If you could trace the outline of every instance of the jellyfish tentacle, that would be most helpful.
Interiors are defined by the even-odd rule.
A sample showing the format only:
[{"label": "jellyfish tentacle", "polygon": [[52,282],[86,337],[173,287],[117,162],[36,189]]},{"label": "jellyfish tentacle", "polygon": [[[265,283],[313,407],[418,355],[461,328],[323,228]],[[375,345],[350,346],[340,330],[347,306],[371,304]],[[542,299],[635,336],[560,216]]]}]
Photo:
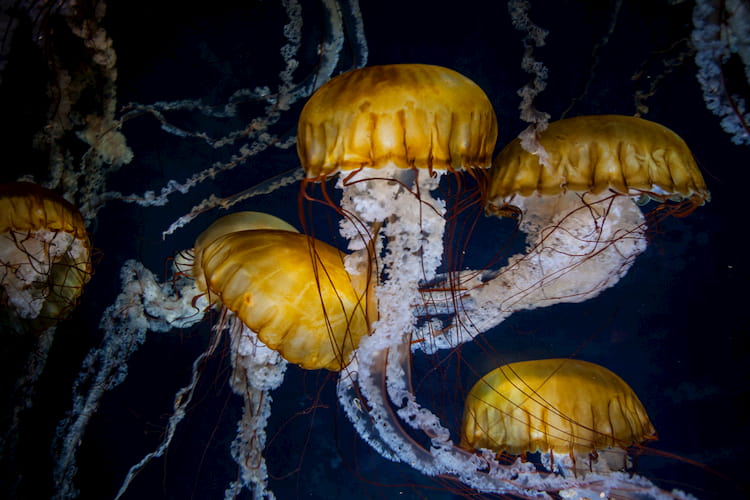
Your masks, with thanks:
[{"label": "jellyfish tentacle", "polygon": [[104,393],[120,384],[127,375],[129,358],[145,341],[147,331],[167,331],[173,328],[185,328],[201,320],[208,305],[205,298],[197,289],[193,280],[185,279],[159,283],[151,271],[135,260],[127,260],[120,271],[123,289],[113,304],[106,309],[99,325],[105,333],[101,346],[93,349],[87,354],[72,390],[73,395],[71,412],[58,424],[55,439],[51,447],[55,463],[53,470],[53,479],[58,498],[75,497],[76,489],[73,482],[76,471],[76,455],[89,420],[96,413]]},{"label": "jellyfish tentacle", "polygon": [[268,474],[263,452],[266,442],[266,425],[271,413],[272,391],[278,388],[283,381],[287,363],[279,353],[269,348],[248,328],[237,318],[233,316],[229,319],[233,373],[230,382],[234,393],[243,397],[243,414],[237,425],[237,435],[231,446],[231,454],[239,468],[239,479],[228,486],[224,498],[235,498],[242,488],[250,490],[256,500],[273,500],[276,496],[267,488]]}]

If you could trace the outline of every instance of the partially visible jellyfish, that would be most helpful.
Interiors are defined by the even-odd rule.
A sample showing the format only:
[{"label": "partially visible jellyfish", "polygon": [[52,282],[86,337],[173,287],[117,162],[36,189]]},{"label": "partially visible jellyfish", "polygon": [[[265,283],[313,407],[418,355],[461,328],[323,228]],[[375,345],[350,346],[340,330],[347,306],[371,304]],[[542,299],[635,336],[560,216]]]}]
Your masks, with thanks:
[{"label": "partially visible jellyfish", "polygon": [[606,368],[586,361],[571,359],[545,359],[512,363],[496,368],[478,380],[467,396],[462,423],[461,446],[469,450],[489,449],[496,453],[504,452],[514,455],[541,452],[540,459],[548,470],[554,470],[564,475],[583,475],[591,471],[605,472],[630,468],[625,451],[630,447],[655,438],[655,430],[640,400],[626,382]]},{"label": "partially visible jellyfish", "polygon": [[[648,225],[662,216],[687,214],[711,198],[705,182],[687,145],[679,136],[662,125],[638,118],[614,115],[576,117],[554,122],[539,136],[539,143],[547,153],[547,162],[524,150],[518,138],[506,146],[494,160],[487,197],[487,214],[518,217],[520,230],[527,235],[527,252],[509,258],[507,265],[500,270],[481,273],[466,271],[453,278],[465,292],[460,306],[470,311],[475,330],[485,331],[501,322],[515,311],[587,300],[619,282],[645,248]],[[645,217],[639,207],[651,200],[663,203]],[[454,331],[462,340],[470,339],[472,332]],[[453,296],[444,300],[453,303]]]},{"label": "partially visible jellyfish", "polygon": [[57,322],[69,316],[92,273],[91,246],[82,216],[78,210],[54,191],[26,182],[0,184],[0,328],[3,334],[2,364],[3,378],[9,385],[0,391],[3,395],[0,425],[4,431],[0,440],[0,454],[4,470],[12,471],[22,412],[32,405],[35,384],[44,369]]},{"label": "partially visible jellyfish", "polygon": [[29,322],[31,328],[42,330],[67,316],[72,311],[85,284],[91,276],[91,247],[82,217],[77,209],[55,192],[30,183],[19,182],[0,185],[0,302],[4,310],[10,310],[7,314],[18,320]]},{"label": "partially visible jellyfish", "polygon": [[190,401],[203,359],[212,353],[218,343],[220,330],[227,329],[230,337],[233,373],[229,381],[233,391],[244,399],[243,414],[230,452],[240,468],[240,479],[229,486],[226,494],[232,498],[243,488],[252,489],[255,498],[266,498],[267,472],[263,451],[266,442],[265,429],[272,399],[270,392],[281,385],[288,361],[307,369],[326,369],[339,372],[348,363],[361,338],[368,333],[370,317],[374,312],[369,276],[350,275],[343,267],[344,254],[331,246],[299,232],[291,225],[273,216],[256,212],[239,212],[218,219],[197,238],[193,249],[181,253],[175,264],[180,276],[194,280],[195,289],[181,288],[192,295],[191,304],[201,303],[221,310],[216,339],[211,347],[195,364],[192,383],[178,393],[167,433],[159,448],[131,468],[117,496],[125,492],[136,473],[152,459],[164,453]]}]

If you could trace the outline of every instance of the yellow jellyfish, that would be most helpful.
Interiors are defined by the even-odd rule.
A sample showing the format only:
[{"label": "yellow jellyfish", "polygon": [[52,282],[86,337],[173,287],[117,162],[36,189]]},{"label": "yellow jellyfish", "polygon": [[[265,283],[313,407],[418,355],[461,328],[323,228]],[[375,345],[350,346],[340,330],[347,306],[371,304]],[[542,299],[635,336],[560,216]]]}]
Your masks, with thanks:
[{"label": "yellow jellyfish", "polygon": [[44,369],[57,322],[67,317],[75,306],[84,286],[91,276],[91,248],[83,219],[78,210],[55,192],[30,183],[19,182],[0,185],[0,331],[3,335],[3,347],[0,360],[3,383],[0,400],[0,457],[4,457],[3,466],[15,463],[23,414],[33,403],[36,383]]},{"label": "yellow jellyfish", "polygon": [[499,367],[483,377],[473,386],[466,400],[461,433],[461,445],[468,449],[486,449],[518,455],[540,451],[584,458],[610,448],[623,449],[655,438],[655,430],[641,402],[626,382],[606,368],[586,361],[567,359],[546,359],[513,363]]},{"label": "yellow jellyfish", "polygon": [[[467,77],[447,68],[418,64],[402,64],[361,68],[335,77],[316,91],[303,108],[298,125],[298,155],[308,177],[302,189],[310,188],[312,182],[324,182],[338,172],[337,188],[342,190],[341,202],[334,208],[345,217],[339,226],[353,253],[346,256],[346,269],[371,269],[378,280],[375,289],[378,317],[369,336],[362,338],[354,366],[339,383],[339,400],[365,439],[392,460],[401,460],[422,471],[455,471],[445,455],[433,454],[403,430],[405,423],[432,435],[440,428],[447,433],[431,410],[420,407],[410,383],[412,335],[417,331],[417,310],[424,302],[419,285],[435,278],[444,254],[443,242],[446,224],[446,200],[436,195],[445,172],[478,177],[490,165],[497,134],[497,121],[492,105],[483,90]],[[360,411],[352,402],[362,402],[367,412]]]},{"label": "yellow jellyfish", "polygon": [[[269,347],[277,351],[288,361],[309,369],[325,368],[336,372],[347,364],[352,352],[368,330],[367,305],[367,280],[351,276],[343,267],[343,254],[328,244],[299,233],[282,221],[270,220],[268,224],[238,221],[243,215],[218,220],[197,239],[194,251],[193,273],[199,289],[208,294],[211,302],[218,302],[231,311]],[[243,229],[247,227],[278,227],[282,229]]]},{"label": "yellow jellyfish", "polygon": [[33,329],[45,329],[70,313],[91,275],[91,247],[82,217],[76,208],[56,193],[31,183],[19,182],[0,185],[0,303],[18,318],[29,323]]},{"label": "yellow jellyfish", "polygon": [[[638,118],[612,115],[578,117],[551,123],[538,139],[546,152],[546,159],[525,151],[518,138],[504,148],[493,162],[486,203],[486,212],[497,215],[518,214],[519,229],[527,235],[526,253],[510,257],[508,265],[485,281],[480,277],[470,277],[464,284],[479,313],[471,319],[481,331],[486,331],[517,310],[537,308],[563,302],[581,302],[616,284],[627,272],[639,254],[646,249],[646,227],[660,215],[683,215],[711,198],[706,185],[689,149],[681,138],[664,126]],[[661,205],[646,218],[637,205],[650,199],[666,202],[679,202],[676,206]]]}]

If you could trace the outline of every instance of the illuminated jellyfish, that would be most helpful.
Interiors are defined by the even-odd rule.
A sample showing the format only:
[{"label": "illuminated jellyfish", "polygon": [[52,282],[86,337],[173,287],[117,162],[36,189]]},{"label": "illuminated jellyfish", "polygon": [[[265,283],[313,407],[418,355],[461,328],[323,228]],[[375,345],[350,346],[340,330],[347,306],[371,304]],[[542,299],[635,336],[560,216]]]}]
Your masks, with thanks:
[{"label": "illuminated jellyfish", "polygon": [[[451,70],[435,66],[406,64],[368,67],[340,75],[321,87],[304,106],[298,125],[298,153],[308,181],[322,181],[339,172],[337,187],[343,191],[340,210],[345,216],[340,230],[356,253],[346,261],[348,270],[362,269],[361,257],[366,254],[372,261],[378,281],[375,291],[379,317],[372,325],[370,336],[363,338],[352,366],[342,374],[339,384],[339,399],[361,436],[387,458],[408,463],[433,476],[449,470],[435,463],[429,452],[414,443],[402,429],[394,411],[410,424],[435,431],[435,444],[446,443],[447,433],[432,414],[420,410],[408,385],[411,334],[416,328],[415,308],[422,303],[419,284],[434,279],[443,254],[445,203],[432,195],[444,173],[488,167],[498,131],[494,111],[485,93],[471,80]],[[402,408],[393,411],[389,399]],[[368,413],[355,403],[363,400]],[[370,254],[360,252],[372,246]]]},{"label": "illuminated jellyfish", "polygon": [[201,236],[196,243],[193,275],[198,282],[198,288],[206,291],[211,301],[231,311],[270,348],[279,352],[286,360],[307,369],[325,368],[336,372],[347,364],[353,350],[358,346],[360,338],[367,333],[367,278],[354,280],[343,268],[344,255],[331,246],[300,233],[273,229],[231,231],[214,239]]},{"label": "illuminated jellyfish", "polygon": [[[431,411],[420,406],[410,385],[410,343],[417,326],[415,311],[420,310],[419,284],[435,279],[438,252],[442,250],[441,232],[431,232],[443,222],[440,204],[426,196],[433,185],[419,185],[419,171],[413,172],[418,188],[407,189],[404,172],[392,167],[393,175],[371,170],[373,150],[395,163],[402,157],[387,150],[417,151],[401,129],[414,105],[398,79],[393,83],[376,67],[377,83],[369,83],[367,69],[335,79],[313,96],[301,115],[299,150],[303,165],[313,178],[328,172],[317,165],[353,170],[338,181],[343,193],[342,210],[350,219],[341,226],[353,247],[375,237],[374,259],[380,279],[376,289],[380,317],[360,346],[355,369],[341,377],[339,398],[361,435],[386,458],[406,462],[426,474],[454,477],[480,491],[517,494],[537,498],[547,498],[546,491],[573,489],[583,495],[634,492],[654,497],[672,497],[643,478],[617,474],[591,474],[581,479],[537,472],[534,467],[518,462],[509,467],[501,465],[491,456],[469,454],[452,443],[449,431]],[[512,312],[565,302],[579,302],[593,297],[619,280],[645,248],[646,221],[635,201],[685,201],[665,213],[687,213],[710,197],[688,148],[677,135],[657,124],[625,116],[580,117],[552,124],[538,139],[549,163],[523,150],[518,140],[503,150],[495,161],[488,193],[488,213],[519,215],[522,231],[528,233],[528,253],[511,258],[507,266],[497,271],[451,273],[449,286],[434,288],[450,290],[446,309],[458,306],[457,316],[466,315],[470,329],[458,320],[442,344],[448,348],[498,324]],[[381,94],[396,102],[388,93],[389,83],[402,95],[405,110],[393,110],[389,121],[376,113]],[[406,426],[423,431],[430,444],[412,436]],[[431,290],[426,290],[434,313],[442,313]],[[351,154],[353,143],[372,155]],[[367,413],[360,411],[354,400],[363,400]],[[363,236],[358,231],[369,227],[373,231]],[[429,102],[429,92],[417,94]],[[443,335],[430,330],[419,335]],[[410,210],[405,201],[415,203]]]},{"label": "illuminated jellyfish", "polygon": [[0,328],[3,334],[2,366],[12,387],[3,387],[2,436],[0,443],[0,455],[4,468],[11,468],[18,436],[21,412],[31,406],[36,381],[43,371],[57,322],[69,316],[92,273],[91,247],[82,216],[76,208],[55,192],[27,182],[0,184]]},{"label": "illuminated jellyfish", "polygon": [[[252,489],[255,498],[271,498],[273,494],[266,490],[267,472],[262,452],[265,445],[265,428],[272,399],[270,392],[282,383],[287,361],[308,369],[326,369],[337,372],[347,364],[362,337],[368,333],[369,315],[373,314],[369,276],[350,275],[343,267],[344,254],[327,244],[300,233],[291,225],[273,216],[256,212],[239,212],[218,219],[197,238],[195,246],[178,257],[176,267],[181,274],[194,280],[193,303],[199,300],[222,311],[219,329],[227,327],[230,335],[233,372],[230,382],[232,389],[244,399],[243,415],[230,452],[242,471],[240,480],[230,485],[226,495],[234,496],[244,487]],[[192,395],[198,375],[197,363],[194,367],[193,382],[179,392],[167,435],[160,447],[131,468],[118,494],[124,493],[136,473],[152,459],[165,451]],[[213,345],[201,359],[212,352],[219,340],[218,334]]]},{"label": "illuminated jellyfish", "polygon": [[[486,331],[517,311],[561,303],[582,302],[613,286],[623,277],[646,246],[647,219],[638,207],[652,200],[664,202],[648,215],[654,220],[667,214],[686,215],[711,197],[687,144],[672,131],[656,123],[633,117],[613,115],[576,117],[551,123],[539,138],[539,144],[546,152],[546,161],[524,150],[520,138],[507,145],[494,160],[487,196],[487,214],[518,217],[520,230],[527,234],[527,252],[511,257],[504,268],[490,273],[462,272],[456,280],[465,293],[461,306],[471,311],[472,322],[478,331]],[[454,330],[463,341],[471,337],[471,331]]]},{"label": "illuminated jellyfish", "polygon": [[629,447],[655,438],[655,430],[641,402],[627,383],[614,373],[599,365],[585,361],[572,359],[545,359],[512,363],[496,368],[477,381],[467,396],[461,428],[461,446],[470,450],[488,449],[497,453],[504,452],[515,455],[540,452],[542,461],[548,470],[555,470],[563,474],[584,475],[590,471],[620,470],[629,467],[624,452]]}]

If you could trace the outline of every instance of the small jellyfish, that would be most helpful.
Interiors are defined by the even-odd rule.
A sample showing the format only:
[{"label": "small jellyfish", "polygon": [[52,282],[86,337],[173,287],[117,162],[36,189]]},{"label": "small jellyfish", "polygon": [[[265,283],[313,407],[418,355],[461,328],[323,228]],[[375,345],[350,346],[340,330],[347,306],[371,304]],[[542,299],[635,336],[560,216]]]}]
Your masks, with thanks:
[{"label": "small jellyfish", "polygon": [[[546,455],[550,464],[586,464],[580,470],[586,470],[599,455],[606,456],[608,468],[621,469],[626,465],[622,451],[633,445],[655,439],[655,430],[640,400],[626,382],[606,368],[589,362],[571,359],[547,359],[513,363],[499,367],[483,377],[473,386],[466,400],[461,433],[461,446],[467,449],[485,449],[517,455],[539,452]],[[603,454],[608,450],[622,450],[618,453]]]},{"label": "small jellyfish", "polygon": [[69,314],[75,306],[84,286],[91,276],[91,247],[82,216],[77,209],[55,192],[30,183],[19,182],[0,185],[0,304],[13,323],[20,322],[37,331],[44,330]]}]

